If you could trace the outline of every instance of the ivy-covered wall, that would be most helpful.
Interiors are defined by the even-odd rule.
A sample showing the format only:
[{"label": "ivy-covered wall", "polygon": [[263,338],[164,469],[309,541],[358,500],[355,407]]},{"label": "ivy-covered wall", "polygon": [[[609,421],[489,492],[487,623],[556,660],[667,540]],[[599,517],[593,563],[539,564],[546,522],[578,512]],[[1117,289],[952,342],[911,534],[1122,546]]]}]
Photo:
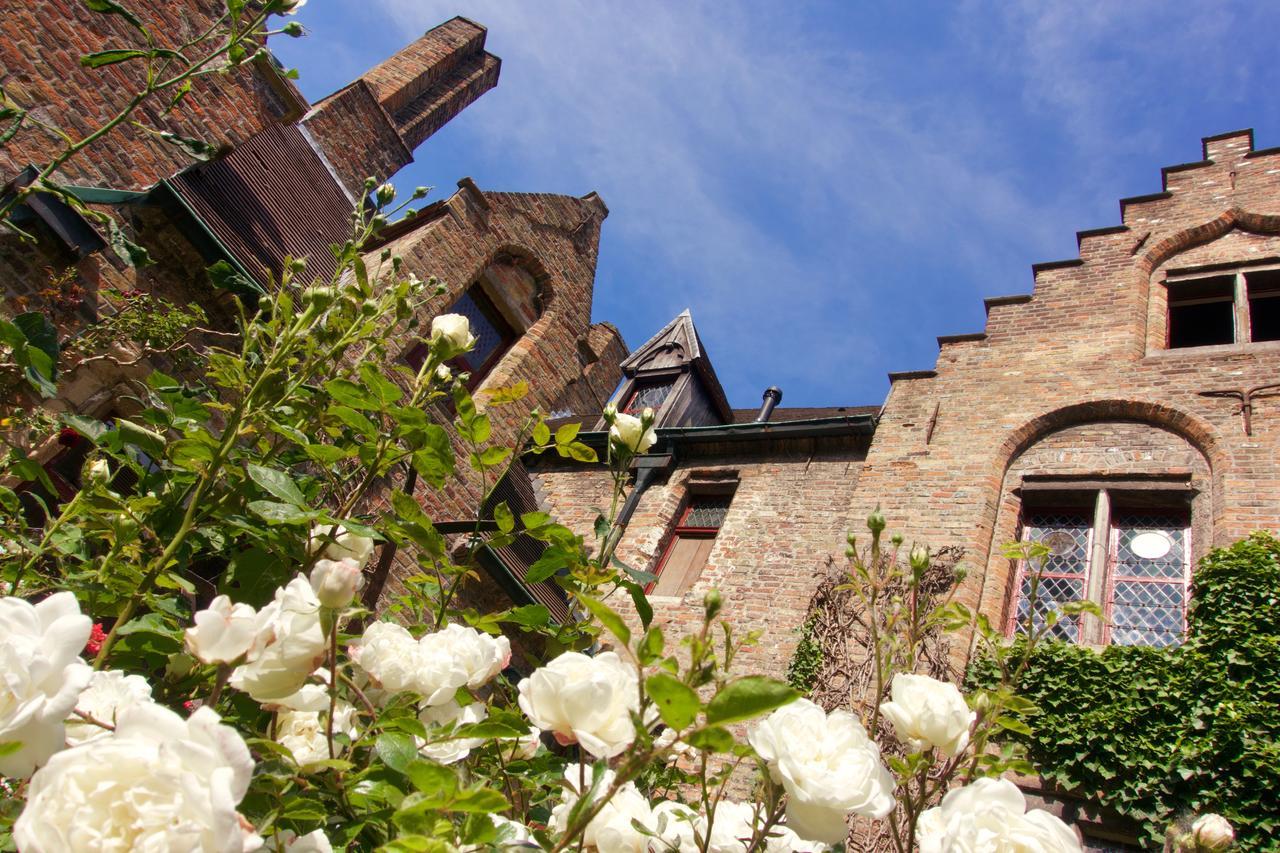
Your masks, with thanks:
[{"label": "ivy-covered wall", "polygon": [[[1150,842],[1158,847],[1169,822],[1190,812],[1218,812],[1234,823],[1241,850],[1280,850],[1280,644],[1280,540],[1260,532],[1228,548],[1212,551],[1195,572],[1188,641],[1176,649],[1109,647],[1100,651],[1052,641],[1038,648],[1018,690],[1038,705],[1041,712],[1027,720],[1033,734],[1018,736],[1046,778],[1091,801],[1100,802],[1141,824]],[[977,663],[968,676],[973,685],[995,680],[989,668]]]}]

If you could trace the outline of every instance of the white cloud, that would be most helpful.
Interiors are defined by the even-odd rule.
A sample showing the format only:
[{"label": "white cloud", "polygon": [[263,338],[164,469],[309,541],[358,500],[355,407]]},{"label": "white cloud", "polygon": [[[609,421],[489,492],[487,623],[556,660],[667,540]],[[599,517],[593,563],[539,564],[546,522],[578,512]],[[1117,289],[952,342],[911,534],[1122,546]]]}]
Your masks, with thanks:
[{"label": "white cloud", "polygon": [[[758,386],[810,382],[813,364],[829,364],[851,380],[850,390],[833,389],[827,402],[876,402],[884,370],[924,367],[932,360],[932,335],[981,329],[981,296],[1026,290],[1030,263],[1070,254],[1074,229],[1114,223],[1117,166],[1098,167],[1132,98],[1150,95],[1161,49],[1188,50],[1187,61],[1207,62],[1226,25],[1206,11],[1174,16],[1167,7],[1092,2],[1065,7],[967,5],[946,17],[953,40],[903,53],[867,41],[850,44],[848,26],[823,27],[824,6],[767,4],[475,0],[462,13],[489,26],[488,48],[504,59],[501,85],[458,126],[478,156],[515,164],[523,189],[583,193],[596,188],[609,203],[596,314],[620,322],[634,344],[689,304],[734,401],[753,406]],[[377,0],[408,38],[459,11],[453,2]],[[1053,137],[1056,175],[1035,159],[1024,124]],[[1153,19],[1162,19],[1152,43],[1121,51],[1111,35],[1132,39]],[[1099,196],[1110,200],[1093,221],[1070,221]],[[645,287],[644,307],[620,311],[635,299],[622,286]],[[1153,129],[1125,136],[1126,146],[1150,144]],[[1070,169],[1101,171],[1072,185]],[[1178,31],[1180,16],[1207,44]],[[996,86],[1008,86],[1016,103],[1004,103]],[[901,80],[919,74],[914,90]]]}]

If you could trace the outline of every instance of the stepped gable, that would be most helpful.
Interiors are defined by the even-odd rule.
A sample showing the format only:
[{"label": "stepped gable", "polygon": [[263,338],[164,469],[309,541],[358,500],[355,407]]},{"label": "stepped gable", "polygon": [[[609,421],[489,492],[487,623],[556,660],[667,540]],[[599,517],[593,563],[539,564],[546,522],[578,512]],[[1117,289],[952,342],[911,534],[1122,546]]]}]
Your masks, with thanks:
[{"label": "stepped gable", "polygon": [[[1131,268],[1134,286],[1118,296],[1137,305],[1148,301],[1150,275],[1173,256],[1230,235],[1244,253],[1261,258],[1272,252],[1264,235],[1280,234],[1280,206],[1275,191],[1275,175],[1280,172],[1280,147],[1255,150],[1252,128],[1202,138],[1202,159],[1161,168],[1161,192],[1119,199],[1122,224],[1077,231],[1078,257],[1033,263],[1033,293],[990,297],[984,300],[987,322],[985,331],[939,336],[939,360],[934,370],[890,372],[890,381],[929,379],[951,359],[948,353],[985,345],[995,339],[1048,328],[1040,316],[1040,303],[1068,298],[1072,282],[1099,272]],[[1107,300],[1079,304],[1080,314],[1092,311],[1100,327],[1109,327],[1113,309]],[[1129,355],[1143,354],[1152,347],[1147,335],[1141,334],[1126,347]],[[1202,252],[1204,265],[1211,265],[1224,246]],[[1179,268],[1193,266],[1180,258]]]}]

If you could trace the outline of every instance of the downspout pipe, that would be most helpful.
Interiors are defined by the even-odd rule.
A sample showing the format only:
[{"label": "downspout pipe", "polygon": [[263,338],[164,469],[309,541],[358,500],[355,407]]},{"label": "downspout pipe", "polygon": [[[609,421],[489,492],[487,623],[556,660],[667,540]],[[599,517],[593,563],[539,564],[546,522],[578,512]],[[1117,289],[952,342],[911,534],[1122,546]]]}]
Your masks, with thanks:
[{"label": "downspout pipe", "polygon": [[636,477],[634,485],[619,511],[614,530],[604,547],[604,553],[612,554],[646,490],[672,467],[674,460],[673,453],[647,454],[636,457],[633,463],[636,470]]}]

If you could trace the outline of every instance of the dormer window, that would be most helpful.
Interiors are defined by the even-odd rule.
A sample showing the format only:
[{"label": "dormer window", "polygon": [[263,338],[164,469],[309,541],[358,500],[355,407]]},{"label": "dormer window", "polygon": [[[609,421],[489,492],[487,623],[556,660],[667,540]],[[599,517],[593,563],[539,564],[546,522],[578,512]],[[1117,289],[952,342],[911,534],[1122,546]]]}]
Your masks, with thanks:
[{"label": "dormer window", "polygon": [[650,408],[657,412],[669,395],[675,385],[675,376],[666,378],[637,381],[629,393],[625,403],[619,411],[638,416],[646,408]]},{"label": "dormer window", "polygon": [[1166,280],[1168,313],[1167,347],[1171,349],[1250,343],[1280,340],[1280,267],[1199,274],[1172,275]]}]

